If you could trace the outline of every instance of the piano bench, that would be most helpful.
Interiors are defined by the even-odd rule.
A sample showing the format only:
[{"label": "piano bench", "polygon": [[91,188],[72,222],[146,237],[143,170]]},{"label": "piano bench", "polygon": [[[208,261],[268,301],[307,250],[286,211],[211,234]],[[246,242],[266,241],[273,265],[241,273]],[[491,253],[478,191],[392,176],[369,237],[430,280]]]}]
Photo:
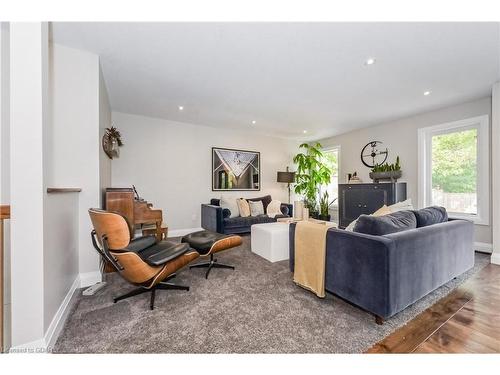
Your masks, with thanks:
[{"label": "piano bench", "polygon": [[[156,226],[148,226],[142,228],[142,235],[144,236],[151,235],[155,235],[157,234],[156,230],[157,232]],[[163,226],[165,227],[161,227],[161,232],[162,236],[161,240],[163,240],[167,239],[168,235],[168,226]]]}]

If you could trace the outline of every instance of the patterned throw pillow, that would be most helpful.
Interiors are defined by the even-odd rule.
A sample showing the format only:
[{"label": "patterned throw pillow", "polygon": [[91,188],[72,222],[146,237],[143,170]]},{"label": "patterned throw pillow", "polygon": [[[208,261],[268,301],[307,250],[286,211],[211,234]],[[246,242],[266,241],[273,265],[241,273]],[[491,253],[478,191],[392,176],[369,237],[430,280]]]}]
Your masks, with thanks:
[{"label": "patterned throw pillow", "polygon": [[251,216],[256,216],[265,214],[264,213],[264,209],[262,201],[248,201],[248,202],[250,206],[250,212]]},{"label": "patterned throw pillow", "polygon": [[230,212],[230,218],[238,217],[239,215],[239,211],[237,203],[235,198],[233,198],[221,197],[220,202],[220,206],[224,209],[228,209]]},{"label": "patterned throw pillow", "polygon": [[238,207],[240,216],[242,217],[246,217],[250,216],[250,208],[249,203],[246,199],[242,198],[241,198],[237,200]]}]

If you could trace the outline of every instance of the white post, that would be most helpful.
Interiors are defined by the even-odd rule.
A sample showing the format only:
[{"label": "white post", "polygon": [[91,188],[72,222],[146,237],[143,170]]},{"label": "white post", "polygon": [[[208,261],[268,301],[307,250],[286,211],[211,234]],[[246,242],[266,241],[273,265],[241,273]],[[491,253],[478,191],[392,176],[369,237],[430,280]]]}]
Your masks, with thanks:
[{"label": "white post", "polygon": [[492,203],[491,207],[492,211],[492,234],[493,250],[491,258],[491,263],[500,265],[500,182],[500,80],[494,84],[492,92],[492,128],[491,132],[492,138],[491,142],[492,146]]},{"label": "white post", "polygon": [[46,346],[43,339],[44,331],[44,263],[43,251],[44,187],[43,154],[44,126],[48,126],[48,23],[10,23],[10,67],[11,71],[10,92],[10,113],[11,161],[10,165],[11,181],[11,282],[12,304],[12,348],[26,347],[35,349]]}]

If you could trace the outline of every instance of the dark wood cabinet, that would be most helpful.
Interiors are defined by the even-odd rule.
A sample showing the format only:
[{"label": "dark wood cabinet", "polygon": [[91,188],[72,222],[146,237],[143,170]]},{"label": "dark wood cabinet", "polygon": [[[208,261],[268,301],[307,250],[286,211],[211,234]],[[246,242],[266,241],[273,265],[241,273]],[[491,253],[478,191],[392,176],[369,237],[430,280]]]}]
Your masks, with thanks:
[{"label": "dark wood cabinet", "polygon": [[352,184],[339,184],[339,227],[343,229],[362,214],[371,214],[384,205],[391,205],[406,199],[406,182],[399,183],[374,183]]}]

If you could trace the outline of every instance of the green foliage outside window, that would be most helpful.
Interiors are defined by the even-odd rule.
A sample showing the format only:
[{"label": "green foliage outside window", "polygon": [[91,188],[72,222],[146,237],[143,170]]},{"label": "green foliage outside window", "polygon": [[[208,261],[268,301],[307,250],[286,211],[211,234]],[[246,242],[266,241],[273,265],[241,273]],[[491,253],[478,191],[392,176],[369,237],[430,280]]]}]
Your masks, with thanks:
[{"label": "green foliage outside window", "polygon": [[476,192],[477,169],[477,129],[472,129],[434,136],[432,138],[432,188],[440,190],[449,193],[472,193]]}]

